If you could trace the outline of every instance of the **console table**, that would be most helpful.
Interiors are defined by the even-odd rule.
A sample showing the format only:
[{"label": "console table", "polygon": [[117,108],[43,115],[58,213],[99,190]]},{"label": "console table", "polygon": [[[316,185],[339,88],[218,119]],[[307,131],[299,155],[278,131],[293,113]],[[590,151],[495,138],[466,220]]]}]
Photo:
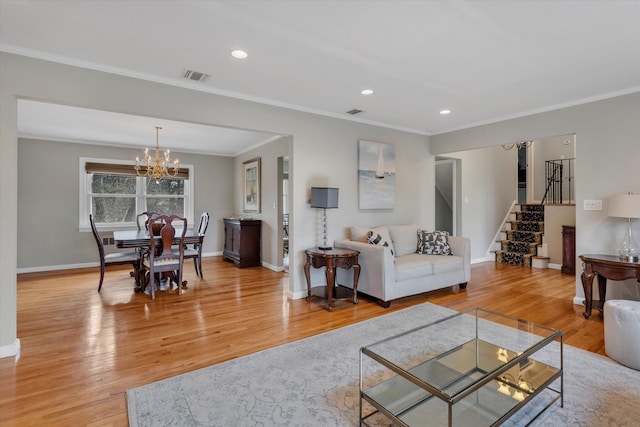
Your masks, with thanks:
[{"label": "console table", "polygon": [[593,301],[592,292],[594,275],[598,275],[598,287],[600,298],[598,304],[598,310],[602,313],[604,306],[605,300],[607,279],[618,281],[635,278],[640,284],[640,262],[628,262],[620,260],[619,256],[596,254],[598,255],[580,255],[579,257],[583,263],[583,271],[581,278],[585,295],[585,311],[583,315],[587,320],[591,315]]},{"label": "console table", "polygon": [[[316,248],[305,250],[307,259],[304,268],[307,284],[308,294],[306,300],[310,301],[312,294],[312,290],[310,278],[310,267],[319,268],[326,267],[325,275],[326,279],[326,288],[323,285],[323,290],[326,289],[326,295],[328,302],[328,310],[332,311],[335,305],[335,300],[340,299],[353,298],[353,304],[358,304],[357,293],[357,287],[360,271],[360,267],[358,260],[359,251],[335,248],[327,250]],[[335,268],[353,268],[354,272],[354,278],[352,295],[338,295],[338,289],[335,285]]]}]

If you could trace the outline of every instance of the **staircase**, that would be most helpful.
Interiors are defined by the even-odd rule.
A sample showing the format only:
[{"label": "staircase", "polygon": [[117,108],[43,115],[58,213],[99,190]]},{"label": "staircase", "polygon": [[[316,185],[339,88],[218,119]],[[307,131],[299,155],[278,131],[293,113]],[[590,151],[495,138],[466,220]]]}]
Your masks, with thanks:
[{"label": "staircase", "polygon": [[523,204],[515,206],[520,209],[512,213],[512,219],[506,222],[508,229],[503,231],[503,235],[507,238],[497,241],[500,245],[500,249],[495,251],[496,258],[496,262],[506,264],[529,266],[536,266],[533,261],[538,262],[545,259],[548,263],[548,258],[537,256],[537,246],[542,244],[542,237],[544,233],[544,205],[536,204]]}]

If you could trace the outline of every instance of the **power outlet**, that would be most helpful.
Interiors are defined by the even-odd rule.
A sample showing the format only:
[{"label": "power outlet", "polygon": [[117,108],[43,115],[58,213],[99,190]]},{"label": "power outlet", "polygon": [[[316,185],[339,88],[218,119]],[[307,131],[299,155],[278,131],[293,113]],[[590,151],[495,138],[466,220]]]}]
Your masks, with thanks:
[{"label": "power outlet", "polygon": [[597,211],[601,211],[602,209],[602,200],[584,200],[583,204],[583,208],[586,212],[586,210]]}]

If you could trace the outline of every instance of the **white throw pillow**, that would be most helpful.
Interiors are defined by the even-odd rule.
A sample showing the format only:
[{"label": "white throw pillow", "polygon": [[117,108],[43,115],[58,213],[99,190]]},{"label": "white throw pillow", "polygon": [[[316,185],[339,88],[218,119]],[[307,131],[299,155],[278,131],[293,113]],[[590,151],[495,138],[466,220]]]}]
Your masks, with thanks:
[{"label": "white throw pillow", "polygon": [[417,243],[417,236],[418,226],[415,224],[403,225],[389,226],[389,232],[395,251],[395,256],[401,256],[409,254],[416,253]]},{"label": "white throw pillow", "polygon": [[388,232],[384,234],[387,236],[384,236],[378,232],[371,230],[368,235],[368,242],[371,244],[377,245],[389,248],[392,256],[394,256],[394,249],[391,240],[388,236]]}]

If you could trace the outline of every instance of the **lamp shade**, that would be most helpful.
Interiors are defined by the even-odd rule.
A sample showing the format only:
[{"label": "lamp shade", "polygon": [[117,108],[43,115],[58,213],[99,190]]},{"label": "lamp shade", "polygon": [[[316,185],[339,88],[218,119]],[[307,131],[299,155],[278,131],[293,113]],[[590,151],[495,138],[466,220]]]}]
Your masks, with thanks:
[{"label": "lamp shade", "polygon": [[326,209],[333,208],[338,208],[338,194],[339,190],[338,188],[318,187],[311,187],[311,207],[316,208],[322,208]]},{"label": "lamp shade", "polygon": [[608,215],[612,217],[631,218],[640,218],[640,194],[622,194],[618,195],[614,195],[610,201]]}]

